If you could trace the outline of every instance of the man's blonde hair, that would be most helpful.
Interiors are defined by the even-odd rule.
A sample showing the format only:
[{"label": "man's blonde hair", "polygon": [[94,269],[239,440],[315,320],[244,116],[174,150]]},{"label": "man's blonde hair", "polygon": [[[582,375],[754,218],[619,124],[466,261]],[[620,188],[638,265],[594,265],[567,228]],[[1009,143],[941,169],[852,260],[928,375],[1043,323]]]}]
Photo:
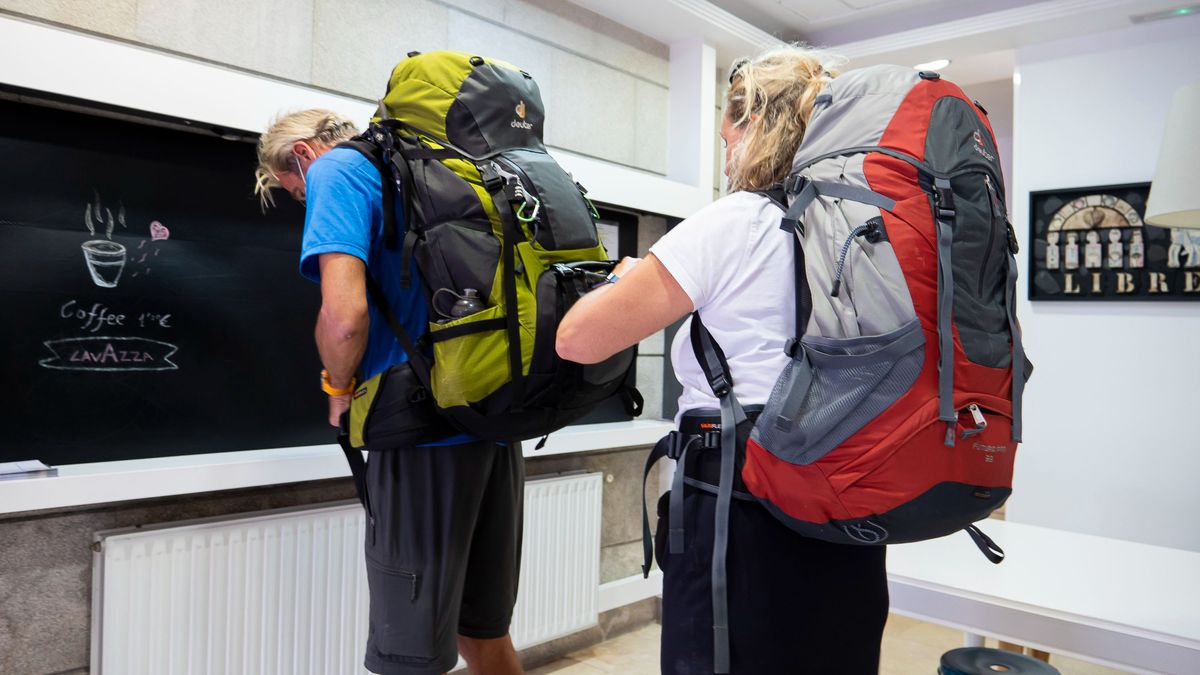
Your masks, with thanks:
[{"label": "man's blonde hair", "polygon": [[806,131],[816,97],[837,74],[843,58],[798,45],[787,45],[766,51],[754,58],[735,62],[730,77],[730,86],[725,95],[725,114],[733,125],[745,129],[741,141],[732,154],[729,169],[729,191],[767,189],[783,180],[790,170],[793,157]]},{"label": "man's blonde hair", "polygon": [[259,198],[264,210],[274,204],[272,188],[281,187],[276,174],[293,170],[290,160],[294,143],[305,140],[328,148],[359,133],[354,123],[339,113],[325,109],[308,109],[277,116],[261,136],[257,148],[258,165],[255,172],[255,185],[254,192]]}]

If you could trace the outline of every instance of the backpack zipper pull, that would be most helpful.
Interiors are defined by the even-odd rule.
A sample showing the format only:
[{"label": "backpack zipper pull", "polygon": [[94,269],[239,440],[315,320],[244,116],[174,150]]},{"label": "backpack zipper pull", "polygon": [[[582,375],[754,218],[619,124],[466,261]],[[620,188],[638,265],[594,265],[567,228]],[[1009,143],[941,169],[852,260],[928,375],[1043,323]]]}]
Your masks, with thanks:
[{"label": "backpack zipper pull", "polygon": [[831,296],[838,297],[840,290],[840,286],[845,262],[851,242],[856,237],[871,232],[874,228],[874,224],[868,222],[853,229],[845,241],[841,249],[835,274],[834,281],[831,292]]},{"label": "backpack zipper pull", "polygon": [[988,427],[988,423],[980,408],[976,403],[971,403],[966,409],[970,414],[975,425],[975,429],[967,429],[962,432],[962,438],[968,438],[984,431]]},{"label": "backpack zipper pull", "polygon": [[972,403],[968,406],[968,410],[972,416],[977,428],[982,429],[987,427],[987,422],[982,413],[981,410],[977,404]]}]

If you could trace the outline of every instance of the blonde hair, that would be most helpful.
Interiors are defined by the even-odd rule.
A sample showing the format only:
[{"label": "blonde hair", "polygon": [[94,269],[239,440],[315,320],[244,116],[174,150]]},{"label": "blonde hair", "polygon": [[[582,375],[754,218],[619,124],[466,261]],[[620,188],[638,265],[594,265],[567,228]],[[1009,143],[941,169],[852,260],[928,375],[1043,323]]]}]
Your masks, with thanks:
[{"label": "blonde hair", "polygon": [[793,157],[806,131],[816,97],[838,73],[844,59],[799,45],[787,45],[769,50],[753,58],[736,61],[731,70],[729,88],[725,95],[725,115],[734,126],[743,128],[743,136],[732,154],[729,169],[729,191],[766,189],[784,180],[791,167]]},{"label": "blonde hair", "polygon": [[294,170],[289,162],[294,144],[298,141],[307,141],[328,147],[359,134],[354,122],[336,112],[325,109],[308,109],[277,116],[260,138],[257,147],[258,166],[255,171],[255,182],[254,193],[259,197],[263,210],[274,204],[271,189],[281,186],[276,174]]}]

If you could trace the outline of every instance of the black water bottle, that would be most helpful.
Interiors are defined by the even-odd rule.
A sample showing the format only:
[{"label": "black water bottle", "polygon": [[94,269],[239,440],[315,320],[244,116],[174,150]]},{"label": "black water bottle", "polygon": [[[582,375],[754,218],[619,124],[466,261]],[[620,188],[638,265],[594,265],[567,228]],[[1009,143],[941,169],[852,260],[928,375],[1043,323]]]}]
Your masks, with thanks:
[{"label": "black water bottle", "polygon": [[483,310],[485,306],[481,299],[479,298],[477,289],[467,288],[451,308],[450,315],[452,319],[460,318]]}]

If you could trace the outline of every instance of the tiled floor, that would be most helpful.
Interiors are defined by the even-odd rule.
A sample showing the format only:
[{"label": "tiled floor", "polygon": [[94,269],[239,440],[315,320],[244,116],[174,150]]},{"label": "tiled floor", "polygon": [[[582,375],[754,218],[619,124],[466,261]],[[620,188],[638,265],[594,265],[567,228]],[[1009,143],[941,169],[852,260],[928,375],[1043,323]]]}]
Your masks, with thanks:
[{"label": "tiled floor", "polygon": [[[528,671],[527,675],[594,675],[598,673],[618,673],[622,675],[655,675],[659,674],[658,661],[660,628],[656,623],[569,655],[563,659],[534,670]],[[880,675],[919,675],[936,673],[941,653],[962,646],[962,632],[892,614],[889,618],[883,641]],[[1052,654],[1051,663],[1065,675],[1120,675],[1125,672]]]}]

